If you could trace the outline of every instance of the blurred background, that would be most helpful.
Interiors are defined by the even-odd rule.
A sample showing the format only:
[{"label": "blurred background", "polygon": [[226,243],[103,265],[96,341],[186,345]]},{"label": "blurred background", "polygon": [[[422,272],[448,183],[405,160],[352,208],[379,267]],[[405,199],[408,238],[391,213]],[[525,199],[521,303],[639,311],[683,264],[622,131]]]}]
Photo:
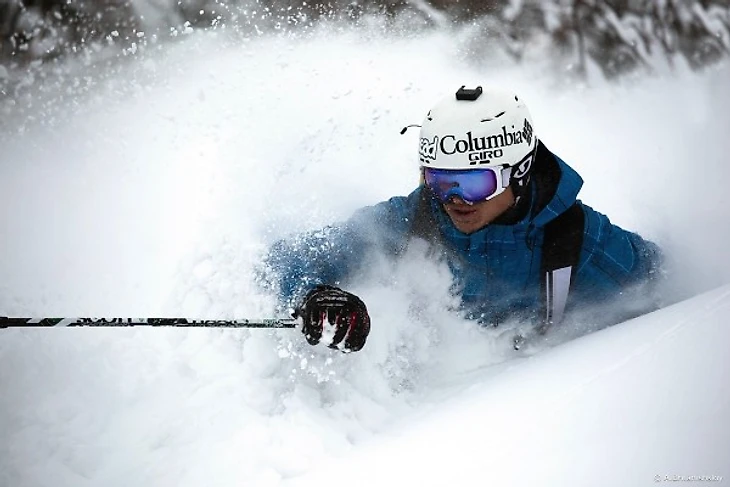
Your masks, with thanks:
[{"label": "blurred background", "polygon": [[2,94],[8,96],[11,89],[6,85],[21,83],[13,73],[30,71],[41,62],[47,62],[70,54],[77,55],[109,49],[135,51],[199,28],[230,29],[246,35],[277,31],[285,32],[306,30],[322,22],[372,23],[375,19],[403,31],[471,25],[472,56],[480,58],[506,57],[519,60],[550,56],[555,68],[580,78],[596,75],[611,79],[629,73],[674,69],[681,64],[696,70],[715,63],[730,54],[730,0],[329,0],[0,0],[0,78]]}]

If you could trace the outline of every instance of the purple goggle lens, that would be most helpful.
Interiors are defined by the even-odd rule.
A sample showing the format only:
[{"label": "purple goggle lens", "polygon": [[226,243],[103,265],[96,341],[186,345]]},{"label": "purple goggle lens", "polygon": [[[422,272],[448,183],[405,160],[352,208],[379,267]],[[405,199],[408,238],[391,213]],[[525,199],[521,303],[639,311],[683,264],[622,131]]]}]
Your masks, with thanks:
[{"label": "purple goggle lens", "polygon": [[476,203],[488,199],[496,194],[501,188],[499,180],[501,171],[490,168],[484,168],[464,170],[450,170],[430,168],[424,168],[424,178],[427,185],[442,202],[447,202],[453,197],[459,197],[469,203]]}]

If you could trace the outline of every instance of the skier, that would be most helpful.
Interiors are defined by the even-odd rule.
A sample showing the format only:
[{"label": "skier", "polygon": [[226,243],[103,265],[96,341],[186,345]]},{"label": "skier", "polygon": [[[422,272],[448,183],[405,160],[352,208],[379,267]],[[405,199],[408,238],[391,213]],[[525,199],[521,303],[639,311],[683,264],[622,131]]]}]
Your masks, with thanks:
[{"label": "skier", "polygon": [[[618,297],[630,287],[657,281],[662,253],[654,243],[612,224],[607,217],[576,199],[583,182],[578,173],[548,149],[533,133],[533,122],[525,103],[515,94],[496,89],[461,89],[440,101],[428,113],[421,126],[419,153],[422,184],[408,196],[396,198],[359,210],[346,222],[273,245],[266,256],[264,279],[303,322],[302,331],[310,345],[321,341],[325,330],[332,330],[332,335],[324,337],[330,347],[353,352],[363,348],[371,326],[367,307],[360,298],[337,287],[360,270],[369,252],[378,251],[395,256],[402,254],[411,240],[417,238],[427,240],[448,263],[459,291],[464,315],[483,324],[497,325],[508,317],[534,321],[537,331],[543,331],[581,304],[596,304]],[[325,319],[334,326],[325,328]]]}]

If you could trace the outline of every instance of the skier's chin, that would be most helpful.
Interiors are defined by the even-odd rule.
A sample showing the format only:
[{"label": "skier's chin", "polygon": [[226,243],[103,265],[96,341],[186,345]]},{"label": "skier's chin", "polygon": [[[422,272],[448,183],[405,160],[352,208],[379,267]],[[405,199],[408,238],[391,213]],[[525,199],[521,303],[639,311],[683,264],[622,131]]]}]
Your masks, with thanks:
[{"label": "skier's chin", "polygon": [[446,209],[447,213],[456,229],[463,233],[472,233],[486,226],[489,222],[485,220],[479,209],[473,206],[455,205],[447,205]]},{"label": "skier's chin", "polygon": [[452,219],[452,222],[456,228],[456,229],[465,234],[470,234],[476,232],[484,227],[489,223],[476,222],[478,221],[471,222],[459,221]]}]

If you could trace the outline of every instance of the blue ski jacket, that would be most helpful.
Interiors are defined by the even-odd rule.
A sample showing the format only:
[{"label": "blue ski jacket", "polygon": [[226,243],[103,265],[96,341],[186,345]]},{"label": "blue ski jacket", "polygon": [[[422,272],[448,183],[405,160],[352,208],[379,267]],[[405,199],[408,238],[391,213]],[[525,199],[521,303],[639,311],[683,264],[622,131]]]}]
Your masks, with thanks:
[{"label": "blue ski jacket", "polygon": [[419,211],[427,211],[440,237],[440,246],[453,274],[455,292],[460,295],[464,314],[485,324],[497,324],[508,318],[536,318],[541,304],[541,275],[540,266],[545,225],[577,202],[585,213],[582,246],[568,301],[567,312],[581,304],[603,303],[619,296],[631,286],[651,281],[657,277],[661,262],[661,252],[654,243],[612,224],[609,218],[576,199],[583,182],[579,174],[540,143],[535,163],[536,167],[550,168],[551,177],[532,178],[529,188],[529,210],[520,218],[507,224],[495,222],[476,232],[465,234],[456,229],[438,201],[429,197],[426,206],[419,204],[427,190],[422,185],[406,197],[394,197],[378,204],[360,209],[346,222],[275,243],[269,250],[265,260],[264,280],[277,294],[285,306],[293,307],[307,290],[317,284],[341,285],[354,276],[367,264],[369,252],[379,252],[394,256],[403,252],[413,235],[412,227]]}]

